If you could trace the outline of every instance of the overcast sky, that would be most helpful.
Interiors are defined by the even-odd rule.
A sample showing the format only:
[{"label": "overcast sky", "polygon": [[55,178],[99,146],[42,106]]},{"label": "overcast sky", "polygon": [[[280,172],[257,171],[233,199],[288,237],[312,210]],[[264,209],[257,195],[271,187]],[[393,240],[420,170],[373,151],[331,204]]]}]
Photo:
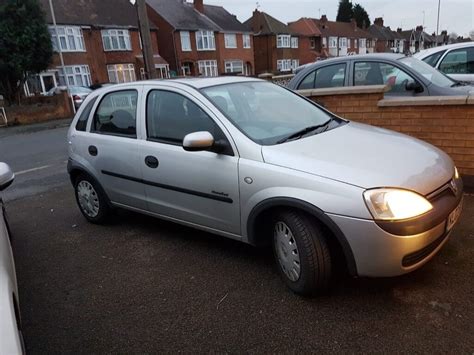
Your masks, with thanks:
[{"label": "overcast sky", "polygon": [[[423,24],[423,11],[425,11],[425,23],[426,31],[430,34],[436,30],[438,0],[352,0],[359,3],[368,11],[372,23],[375,17],[384,17],[384,26],[390,26],[393,30],[401,26],[405,29],[411,29],[416,26]],[[335,20],[339,0],[259,0],[260,10],[268,13],[283,22],[294,21],[301,17],[314,17],[319,18],[320,14],[326,14],[330,20]],[[447,29],[448,33],[455,32],[459,35],[467,35],[474,27],[474,0],[441,0],[440,30]],[[236,15],[242,21],[248,19],[256,6],[256,0],[204,0],[205,4],[222,5],[230,12]]]}]

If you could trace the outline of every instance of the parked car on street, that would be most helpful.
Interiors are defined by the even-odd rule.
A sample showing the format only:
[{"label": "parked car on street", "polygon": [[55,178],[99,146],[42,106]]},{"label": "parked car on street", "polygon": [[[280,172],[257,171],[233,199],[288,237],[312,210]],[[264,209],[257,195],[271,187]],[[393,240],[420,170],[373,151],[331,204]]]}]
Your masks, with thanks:
[{"label": "parked car on street", "polygon": [[455,81],[423,62],[413,57],[408,57],[401,54],[393,54],[384,53],[380,54],[374,54],[356,55],[329,59],[308,65],[298,72],[288,85],[289,88],[294,90],[326,88],[349,86],[382,85],[386,85],[390,88],[386,95],[391,96],[429,96],[462,95],[474,89],[473,87]]},{"label": "parked car on street", "polygon": [[395,276],[415,270],[432,258],[446,242],[461,213],[463,184],[450,157],[440,150],[420,140],[387,130],[344,120],[290,90],[262,80],[240,77],[221,77],[138,82],[113,86],[90,94],[77,114],[68,132],[69,152],[68,169],[79,208],[86,219],[93,223],[105,223],[114,208],[123,208],[168,220],[255,245],[272,245],[283,281],[296,293],[311,294],[327,288],[336,265],[345,265],[352,275],[369,276]]},{"label": "parked car on street", "polygon": [[413,56],[423,61],[457,81],[474,83],[474,42],[466,42],[462,43],[458,43],[432,48],[418,52]]},{"label": "parked car on street", "polygon": [[[90,89],[85,87],[79,86],[69,86],[70,94],[74,103],[76,110],[80,107],[84,100],[93,90]],[[45,95],[50,96],[52,96],[62,91],[67,91],[67,87],[65,86],[60,86],[58,87],[53,88]]]},{"label": "parked car on street", "polygon": [[[24,354],[22,335],[21,335],[18,291],[17,282],[13,257],[10,240],[11,240],[11,235],[9,227],[4,204],[0,196],[0,354]],[[14,175],[6,163],[0,163],[0,192],[5,189],[14,181]]]}]

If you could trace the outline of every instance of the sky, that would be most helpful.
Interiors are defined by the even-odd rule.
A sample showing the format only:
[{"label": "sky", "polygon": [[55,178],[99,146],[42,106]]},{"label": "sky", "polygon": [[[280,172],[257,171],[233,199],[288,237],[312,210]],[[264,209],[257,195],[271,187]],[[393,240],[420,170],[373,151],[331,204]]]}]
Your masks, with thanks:
[{"label": "sky", "polygon": [[[423,16],[425,29],[430,34],[436,31],[438,0],[353,0],[353,2],[361,4],[369,14],[371,21],[378,17],[384,17],[384,26],[389,26],[393,29],[400,27],[407,30],[423,24]],[[339,0],[258,0],[260,10],[265,12],[285,23],[296,20],[301,17],[319,17],[325,13],[329,20],[335,20]],[[440,23],[440,30],[448,30],[448,33],[454,32],[459,35],[468,36],[469,32],[474,29],[474,0],[441,0]],[[204,0],[205,4],[221,5],[234,14],[242,21],[248,20],[256,6],[257,0]]]}]

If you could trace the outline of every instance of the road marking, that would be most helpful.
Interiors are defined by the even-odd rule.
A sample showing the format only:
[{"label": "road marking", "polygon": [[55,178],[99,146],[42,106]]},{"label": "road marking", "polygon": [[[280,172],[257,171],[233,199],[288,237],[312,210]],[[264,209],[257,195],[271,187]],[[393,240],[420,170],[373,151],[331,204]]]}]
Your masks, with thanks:
[{"label": "road marking", "polygon": [[30,169],[25,170],[18,172],[15,173],[16,177],[17,176],[32,172],[45,169],[54,166],[52,165],[46,165],[42,166]]}]

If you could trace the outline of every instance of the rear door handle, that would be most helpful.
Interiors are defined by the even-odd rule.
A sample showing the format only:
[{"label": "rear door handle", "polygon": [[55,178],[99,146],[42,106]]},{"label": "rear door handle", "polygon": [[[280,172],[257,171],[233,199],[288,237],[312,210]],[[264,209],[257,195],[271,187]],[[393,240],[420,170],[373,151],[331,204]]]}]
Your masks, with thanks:
[{"label": "rear door handle", "polygon": [[88,147],[88,151],[91,156],[97,156],[98,152],[98,150],[96,146],[91,145],[91,146]]},{"label": "rear door handle", "polygon": [[149,167],[154,169],[158,167],[159,166],[159,162],[157,158],[153,156],[147,156],[145,159],[145,164]]}]

